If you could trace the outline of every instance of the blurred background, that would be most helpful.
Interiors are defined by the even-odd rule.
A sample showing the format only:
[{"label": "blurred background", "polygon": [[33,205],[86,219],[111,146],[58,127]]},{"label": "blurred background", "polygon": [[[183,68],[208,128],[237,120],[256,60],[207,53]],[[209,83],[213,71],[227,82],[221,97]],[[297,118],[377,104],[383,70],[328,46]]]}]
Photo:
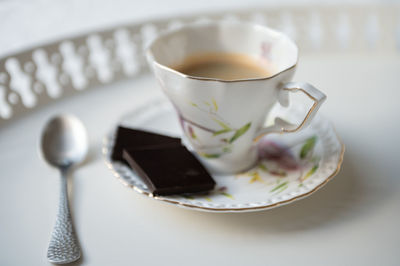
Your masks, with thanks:
[{"label": "blurred background", "polygon": [[341,0],[256,0],[236,1],[224,0],[202,1],[172,0],[165,1],[155,0],[103,0],[99,1],[89,0],[73,0],[69,1],[57,0],[0,0],[0,36],[7,36],[0,39],[0,56],[37,44],[50,40],[85,32],[95,29],[130,22],[139,22],[145,20],[178,15],[246,9],[261,7],[275,7],[287,5],[297,5],[312,8],[319,5],[329,5],[333,6],[342,5],[361,5],[368,4],[372,5],[400,3],[396,0],[353,0],[349,1]]}]

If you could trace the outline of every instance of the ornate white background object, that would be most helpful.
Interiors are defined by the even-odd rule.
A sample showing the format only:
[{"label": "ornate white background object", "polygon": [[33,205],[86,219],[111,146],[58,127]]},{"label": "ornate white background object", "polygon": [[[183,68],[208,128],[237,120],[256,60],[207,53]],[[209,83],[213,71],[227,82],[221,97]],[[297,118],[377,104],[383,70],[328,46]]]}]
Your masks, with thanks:
[{"label": "ornate white background object", "polygon": [[368,51],[400,51],[400,37],[399,8],[379,8],[373,7],[361,9],[357,7],[343,9],[331,7],[320,8],[316,10],[300,8],[275,8],[253,11],[237,12],[226,14],[208,14],[175,18],[171,20],[166,19],[137,24],[126,24],[65,39],[2,58],[0,62],[0,126],[4,125],[8,120],[16,118],[38,107],[63,97],[77,93],[119,80],[137,75],[147,70],[147,64],[145,60],[143,51],[148,43],[158,34],[167,29],[178,27],[184,23],[206,20],[237,20],[250,21],[268,26],[283,31],[298,43],[301,54],[311,53],[337,52],[342,53]]}]

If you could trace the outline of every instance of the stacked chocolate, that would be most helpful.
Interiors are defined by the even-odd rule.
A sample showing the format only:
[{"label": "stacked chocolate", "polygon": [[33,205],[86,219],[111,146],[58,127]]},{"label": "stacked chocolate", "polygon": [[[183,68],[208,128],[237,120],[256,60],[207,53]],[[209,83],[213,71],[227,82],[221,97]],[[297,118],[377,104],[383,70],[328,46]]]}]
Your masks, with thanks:
[{"label": "stacked chocolate", "polygon": [[167,195],[189,193],[204,192],[214,189],[215,182],[207,171],[194,155],[182,145],[180,139],[140,130],[122,127],[118,127],[112,155],[113,160],[120,161],[128,164],[142,179],[146,183],[153,195]]}]

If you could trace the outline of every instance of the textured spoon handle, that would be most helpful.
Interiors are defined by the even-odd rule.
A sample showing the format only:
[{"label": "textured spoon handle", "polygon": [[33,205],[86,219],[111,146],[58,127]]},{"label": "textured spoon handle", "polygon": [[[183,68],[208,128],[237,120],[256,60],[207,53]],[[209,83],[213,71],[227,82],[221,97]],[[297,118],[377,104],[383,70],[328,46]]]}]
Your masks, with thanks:
[{"label": "textured spoon handle", "polygon": [[61,179],[61,189],[59,207],[57,218],[52,234],[47,253],[48,260],[53,263],[63,264],[72,262],[80,258],[80,250],[74,231],[72,223],[71,215],[69,209],[67,189],[67,181],[66,170],[63,169]]}]

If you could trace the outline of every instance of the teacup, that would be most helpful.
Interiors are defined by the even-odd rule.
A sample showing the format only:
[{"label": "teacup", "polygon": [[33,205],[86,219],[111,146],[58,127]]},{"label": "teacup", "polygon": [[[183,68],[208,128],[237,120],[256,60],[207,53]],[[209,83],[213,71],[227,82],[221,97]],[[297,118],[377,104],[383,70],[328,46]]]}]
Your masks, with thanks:
[{"label": "teacup", "polygon": [[[252,167],[257,160],[256,142],[263,136],[270,133],[280,133],[295,132],[307,125],[314,116],[326,97],[323,93],[308,83],[290,82],[295,72],[298,58],[298,47],[284,34],[263,26],[240,22],[207,22],[187,25],[161,35],[151,43],[147,52],[148,61],[161,87],[176,109],[186,141],[190,146],[203,160],[208,167],[216,171],[226,173],[235,173]],[[266,77],[234,80],[225,80],[192,76],[177,71],[171,68],[183,62],[188,56],[209,53],[238,53],[247,55],[258,60],[262,64],[268,65],[271,75]],[[302,92],[312,100],[313,104],[302,121],[296,125],[277,117],[273,125],[264,127],[265,120],[272,108],[277,102],[286,108],[289,104],[288,92]]]}]

